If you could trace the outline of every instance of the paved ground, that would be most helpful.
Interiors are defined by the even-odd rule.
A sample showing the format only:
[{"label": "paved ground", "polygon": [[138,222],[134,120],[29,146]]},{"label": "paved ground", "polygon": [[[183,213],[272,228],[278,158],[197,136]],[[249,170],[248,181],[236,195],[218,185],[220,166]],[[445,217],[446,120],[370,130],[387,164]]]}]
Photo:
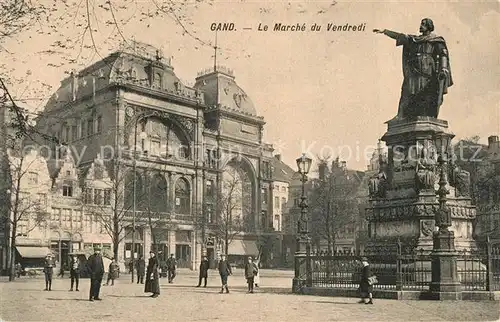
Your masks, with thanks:
[{"label": "paved ground", "polygon": [[130,283],[130,275],[122,275],[113,287],[105,285],[101,291],[103,302],[88,302],[89,279],[84,279],[79,292],[69,292],[69,279],[58,279],[53,282],[53,292],[42,291],[45,282],[40,278],[23,278],[10,283],[3,279],[0,283],[0,321],[89,321],[93,320],[114,321],[211,321],[215,320],[232,321],[397,321],[490,321],[499,319],[500,305],[496,302],[444,302],[376,300],[374,305],[366,305],[356,304],[357,299],[308,296],[301,296],[290,294],[292,271],[270,271],[262,270],[261,287],[255,294],[246,294],[245,282],[240,269],[230,278],[231,294],[218,294],[219,280],[212,270],[208,288],[193,288],[197,283],[197,276],[195,272],[181,270],[175,284],[168,284],[165,278],[161,280],[161,296],[156,299],[149,298],[143,291],[143,286]]}]

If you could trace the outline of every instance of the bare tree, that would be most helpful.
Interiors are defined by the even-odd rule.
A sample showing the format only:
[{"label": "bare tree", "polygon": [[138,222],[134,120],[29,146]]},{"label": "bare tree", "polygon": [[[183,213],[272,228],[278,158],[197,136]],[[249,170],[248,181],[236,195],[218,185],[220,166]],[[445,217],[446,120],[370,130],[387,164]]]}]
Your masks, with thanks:
[{"label": "bare tree", "polygon": [[[125,237],[125,229],[131,225],[131,219],[133,207],[133,185],[134,181],[133,174],[128,165],[124,164],[116,159],[109,161],[109,164],[112,175],[102,180],[105,186],[101,186],[102,195],[92,193],[92,185],[84,185],[82,196],[82,202],[85,214],[93,216],[110,237],[112,242],[113,256],[118,259],[118,251],[119,245]],[[144,192],[141,186],[137,184],[135,200],[143,200]],[[139,202],[136,205],[137,209],[141,206]],[[104,163],[98,166],[104,168]]]},{"label": "bare tree", "polygon": [[245,231],[248,226],[246,218],[249,213],[249,209],[246,209],[243,190],[244,183],[241,176],[236,169],[230,168],[229,170],[225,171],[222,177],[221,188],[217,193],[217,215],[215,227],[215,233],[218,238],[224,240],[225,254],[228,254],[230,244],[237,235]]},{"label": "bare tree", "polygon": [[2,221],[5,225],[9,234],[10,245],[8,255],[9,282],[15,280],[15,258],[17,237],[22,236],[26,236],[37,227],[45,226],[50,216],[46,209],[46,195],[41,194],[37,195],[34,192],[33,185],[38,185],[37,181],[37,177],[29,177],[37,174],[38,169],[33,168],[37,158],[31,159],[23,154],[16,156],[8,154],[3,161],[7,163],[8,172],[6,174],[7,178],[6,182],[5,191],[0,195],[2,204],[6,205],[3,212],[0,214]]},{"label": "bare tree", "polygon": [[0,6],[0,44],[5,38],[9,38],[29,28],[37,21],[38,21],[41,15],[46,12],[46,7],[39,3],[25,0],[4,0]]},{"label": "bare tree", "polygon": [[338,238],[348,229],[353,229],[357,221],[358,213],[358,202],[355,193],[359,183],[348,172],[344,165],[339,164],[338,157],[329,169],[328,164],[328,160],[319,160],[320,178],[316,180],[315,178],[310,196],[311,201],[309,206],[312,224],[312,236],[319,244],[323,240],[327,241],[327,246],[329,251],[334,251]]}]

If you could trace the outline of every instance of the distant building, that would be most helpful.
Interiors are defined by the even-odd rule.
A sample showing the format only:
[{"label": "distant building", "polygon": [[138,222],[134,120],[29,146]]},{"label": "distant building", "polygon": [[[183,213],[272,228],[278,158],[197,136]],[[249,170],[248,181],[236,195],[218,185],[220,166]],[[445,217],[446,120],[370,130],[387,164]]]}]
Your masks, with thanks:
[{"label": "distant building", "polygon": [[[82,248],[98,243],[109,248],[111,242],[104,232],[105,227],[93,228],[94,220],[86,214],[92,203],[102,203],[117,197],[119,206],[127,210],[118,250],[119,260],[127,262],[134,256],[147,254],[152,247],[158,248],[162,254],[175,254],[181,267],[197,268],[201,255],[206,253],[213,264],[225,247],[221,237],[218,216],[217,192],[222,191],[224,181],[232,170],[240,179],[239,209],[245,223],[245,229],[238,232],[229,245],[229,259],[239,260],[248,255],[257,255],[263,235],[282,230],[283,222],[282,204],[288,197],[285,167],[272,155],[273,147],[263,141],[262,135],[265,122],[244,90],[239,87],[231,70],[220,66],[200,72],[193,87],[185,86],[175,74],[171,61],[149,45],[135,42],[131,47],[123,48],[86,68],[67,77],[49,100],[36,125],[37,131],[56,138],[66,146],[68,161],[52,161],[50,157],[63,158],[59,153],[61,146],[37,137],[34,142],[25,142],[45,148],[39,154],[48,159],[47,166],[55,191],[48,192],[56,203],[48,203],[53,215],[48,226],[53,230],[44,234],[43,244],[58,242],[60,253],[67,244]],[[132,188],[135,177],[137,218],[141,218],[141,224],[136,225],[136,248],[132,250]],[[145,215],[153,213],[162,224],[151,230],[144,222]],[[72,206],[71,201],[75,194],[86,204],[82,213]],[[107,189],[118,182],[123,192],[119,198]],[[68,220],[72,227],[80,227],[81,233],[75,234],[66,229]],[[115,173],[118,166],[124,170],[123,178]],[[275,197],[279,198],[279,206],[274,205]],[[131,172],[136,161],[136,173]]]},{"label": "distant building", "polygon": [[488,138],[488,145],[483,147],[486,152],[484,156],[484,161],[477,165],[487,176],[481,176],[481,182],[476,183],[476,189],[477,221],[475,232],[479,240],[484,240],[487,236],[498,239],[500,238],[500,142],[498,136],[494,135]]}]

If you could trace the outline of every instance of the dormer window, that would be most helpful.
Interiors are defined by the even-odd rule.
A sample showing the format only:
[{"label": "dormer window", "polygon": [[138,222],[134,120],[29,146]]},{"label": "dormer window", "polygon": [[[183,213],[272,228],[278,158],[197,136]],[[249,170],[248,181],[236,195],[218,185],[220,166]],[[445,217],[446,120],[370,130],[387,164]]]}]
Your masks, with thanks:
[{"label": "dormer window", "polygon": [[63,183],[63,196],[66,197],[72,197],[73,195],[73,182],[69,180],[65,180]]},{"label": "dormer window", "polygon": [[159,73],[155,73],[154,76],[153,83],[153,87],[157,88],[161,88],[161,74]]}]

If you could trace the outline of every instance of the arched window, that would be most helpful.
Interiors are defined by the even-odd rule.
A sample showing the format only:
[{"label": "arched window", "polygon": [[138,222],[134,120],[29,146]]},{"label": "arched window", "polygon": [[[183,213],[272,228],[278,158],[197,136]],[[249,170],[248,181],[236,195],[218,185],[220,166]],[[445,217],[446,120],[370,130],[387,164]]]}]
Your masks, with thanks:
[{"label": "arched window", "polygon": [[151,182],[150,191],[150,207],[151,211],[158,212],[167,212],[168,202],[167,203],[168,197],[167,183],[165,179],[161,174],[156,174],[153,178]]},{"label": "arched window", "polygon": [[175,188],[175,212],[179,214],[190,214],[190,193],[189,184],[185,178],[181,178],[177,180]]}]

